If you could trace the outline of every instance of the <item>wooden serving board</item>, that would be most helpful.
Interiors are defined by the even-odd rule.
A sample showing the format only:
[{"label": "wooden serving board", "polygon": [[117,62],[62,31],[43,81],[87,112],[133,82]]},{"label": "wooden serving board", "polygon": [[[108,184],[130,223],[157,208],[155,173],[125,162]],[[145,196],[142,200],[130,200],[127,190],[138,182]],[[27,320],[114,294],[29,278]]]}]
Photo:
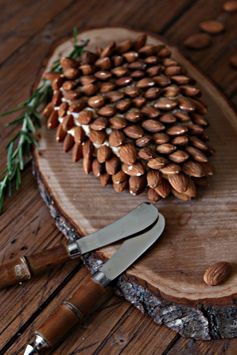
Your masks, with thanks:
[{"label": "wooden serving board", "polygon": [[[118,286],[120,293],[142,311],[150,315],[156,321],[176,330],[184,336],[205,339],[237,337],[237,308],[235,304],[237,293],[237,212],[237,116],[226,100],[215,87],[174,48],[171,48],[175,59],[183,65],[191,76],[196,79],[203,93],[203,97],[209,108],[208,118],[210,122],[209,134],[211,144],[215,151],[212,161],[216,173],[209,181],[209,186],[201,190],[197,199],[189,202],[181,202],[171,198],[166,201],[161,201],[156,205],[166,218],[167,227],[163,237],[138,263],[119,279]],[[70,153],[65,154],[61,144],[55,142],[55,130],[48,130],[44,124],[41,131],[40,148],[34,152],[36,174],[42,195],[48,206],[60,230],[70,239],[89,234],[121,217],[146,199],[145,193],[134,197],[125,192],[118,194],[110,187],[102,188],[97,178],[85,175],[82,169],[81,163],[72,163]],[[98,46],[103,46],[112,40],[118,41],[129,38],[136,38],[138,32],[122,28],[100,28],[79,33],[78,40],[90,39],[89,48],[94,49]],[[223,285],[212,287],[206,286],[202,279],[205,269],[211,264],[222,260],[231,262],[233,266],[232,276]],[[100,263],[96,260],[108,258],[114,251],[116,247],[107,247],[86,259],[89,265],[94,268]],[[71,41],[67,41],[57,48],[50,59],[49,64],[59,56],[69,53],[72,47]],[[149,34],[148,43],[161,43],[159,37]]]}]

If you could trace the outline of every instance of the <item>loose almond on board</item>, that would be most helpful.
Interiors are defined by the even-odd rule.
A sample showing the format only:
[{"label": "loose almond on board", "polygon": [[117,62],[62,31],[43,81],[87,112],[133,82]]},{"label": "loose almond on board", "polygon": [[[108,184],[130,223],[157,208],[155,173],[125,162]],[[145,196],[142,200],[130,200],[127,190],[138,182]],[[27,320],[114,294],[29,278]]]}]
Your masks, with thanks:
[{"label": "loose almond on board", "polygon": [[208,34],[204,33],[196,33],[198,34],[194,34],[188,37],[184,42],[185,47],[192,49],[203,49],[209,47],[211,43],[211,38]]},{"label": "loose almond on board", "polygon": [[208,33],[213,34],[218,34],[224,31],[224,24],[222,22],[215,20],[210,20],[208,21],[204,21],[199,24],[200,29]]},{"label": "loose almond on board", "polygon": [[208,267],[205,272],[203,276],[203,279],[206,284],[210,286],[216,286],[226,281],[230,275],[231,271],[231,264],[227,262],[221,261],[223,262],[218,262]]}]

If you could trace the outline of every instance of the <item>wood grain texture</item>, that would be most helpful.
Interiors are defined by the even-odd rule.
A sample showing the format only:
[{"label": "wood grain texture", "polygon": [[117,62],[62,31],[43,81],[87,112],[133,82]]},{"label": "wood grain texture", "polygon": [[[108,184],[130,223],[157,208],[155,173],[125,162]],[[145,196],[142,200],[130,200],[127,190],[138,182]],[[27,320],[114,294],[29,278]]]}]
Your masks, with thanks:
[{"label": "wood grain texture", "polygon": [[[220,260],[228,261],[235,265],[235,231],[237,226],[234,204],[236,193],[234,185],[237,169],[235,155],[236,147],[236,116],[226,101],[212,85],[173,48],[173,55],[188,71],[197,81],[203,92],[204,100],[209,106],[208,118],[211,126],[209,132],[211,143],[215,150],[213,162],[216,172],[215,176],[211,179],[209,188],[201,191],[198,199],[187,203],[181,203],[172,199],[157,204],[161,211],[166,216],[167,227],[164,237],[143,259],[127,272],[128,282],[133,280],[135,284],[140,284],[162,300],[186,304],[182,309],[187,315],[193,313],[193,317],[197,317],[196,332],[189,318],[186,325],[177,326],[175,322],[166,321],[158,315],[158,310],[152,315],[150,310],[146,310],[158,322],[162,321],[185,335],[200,338],[232,337],[236,335],[234,330],[227,330],[228,325],[233,324],[237,309],[232,305],[235,299],[237,291],[236,281],[237,275],[234,269],[233,276],[224,284],[214,288],[206,286],[202,280],[202,276],[207,266]],[[61,230],[65,232],[65,225],[70,225],[75,229],[69,233],[71,238],[81,233],[86,235],[102,227],[120,217],[145,199],[144,195],[133,198],[126,193],[118,194],[114,193],[110,187],[102,189],[94,177],[85,175],[81,168],[80,164],[74,164],[69,156],[63,153],[61,145],[55,142],[55,131],[49,131],[43,126],[41,133],[41,138],[39,151],[35,153],[36,168],[39,178],[48,192],[51,200],[51,211],[54,216],[56,212],[63,217]],[[120,28],[104,28],[81,33],[79,39],[90,38],[90,48],[94,49],[97,45],[102,46],[112,39],[121,40],[128,38],[132,39],[137,36],[136,32]],[[220,321],[221,313],[229,315],[220,329],[216,331],[214,322],[197,309],[190,306],[206,307],[206,311],[211,313],[216,322]],[[58,48],[51,59],[55,59],[59,54],[69,50],[71,44],[67,42]],[[100,251],[99,255],[103,258],[109,258],[114,251],[114,247],[108,247]],[[133,301],[136,296],[136,285],[134,285],[134,295],[130,297],[129,292],[121,282],[122,292],[128,300]],[[149,36],[148,43],[158,43],[157,37]],[[220,311],[216,304],[226,305]],[[57,214],[58,227],[61,224]],[[233,312],[232,318],[228,312]],[[227,225],[227,220],[232,222]]]},{"label": "wood grain texture", "polygon": [[[128,2],[123,0],[109,1],[72,1],[68,7],[68,0],[64,0],[66,5],[62,12],[57,14],[50,9],[52,16],[45,23],[45,11],[36,11],[39,2],[31,0],[16,0],[12,2],[0,0],[1,11],[0,16],[1,27],[0,36],[2,49],[7,40],[8,57],[3,50],[0,55],[4,57],[4,63],[1,67],[1,111],[13,107],[28,96],[34,79],[42,68],[42,63],[49,52],[53,43],[71,32],[73,26],[77,25],[80,29],[91,26],[127,25],[136,29],[159,32],[185,51],[185,55],[191,60],[220,86],[234,103],[237,103],[236,86],[236,70],[231,69],[228,64],[228,56],[236,51],[236,37],[229,32],[236,32],[236,14],[232,14],[227,23],[227,31],[223,36],[215,38],[214,48],[218,44],[219,51],[212,54],[213,47],[199,52],[185,50],[182,46],[182,39],[197,31],[198,21],[213,18],[219,11],[219,7],[224,1],[180,0],[169,2],[153,0],[132,0]],[[104,354],[103,344],[109,342],[110,347],[119,354],[133,354],[133,345],[138,352],[136,344],[143,346],[148,338],[149,341],[145,350],[145,354],[162,354],[174,347],[174,353],[202,355],[207,354],[236,354],[236,341],[232,340],[206,342],[178,339],[173,332],[163,326],[159,328],[149,317],[144,317],[127,303],[115,297],[101,312],[94,317],[92,322],[88,321],[78,332],[76,331],[53,353],[58,354],[93,354],[100,347],[100,354]],[[8,344],[2,353],[10,355],[22,353],[24,345],[30,338],[34,327],[38,326],[47,315],[43,309],[51,311],[59,302],[57,289],[65,287],[70,270],[69,266],[64,266],[56,271],[36,279],[26,287],[17,288],[1,291],[1,302],[0,306],[1,318],[1,351],[4,344]],[[23,186],[13,199],[7,199],[5,215],[0,216],[0,230],[1,260],[6,260],[17,255],[21,249],[22,254],[34,252],[55,245],[58,241],[58,232],[39,196],[30,168],[23,174]],[[1,119],[0,166],[4,165],[5,146],[10,132],[3,125],[8,119]],[[143,326],[137,334],[137,328],[128,320],[143,319]],[[124,346],[123,339],[129,340],[129,346],[120,352],[119,348]],[[13,28],[18,28],[19,48],[14,39],[16,32]],[[50,6],[58,8],[58,2],[52,2]],[[25,295],[29,295],[29,304],[25,304]],[[9,26],[5,25],[11,18],[15,18]],[[125,337],[129,328],[130,339]],[[28,14],[23,19],[21,14]],[[24,31],[20,33],[23,25]],[[38,27],[35,31],[35,23]],[[64,294],[61,299],[68,295]]]}]

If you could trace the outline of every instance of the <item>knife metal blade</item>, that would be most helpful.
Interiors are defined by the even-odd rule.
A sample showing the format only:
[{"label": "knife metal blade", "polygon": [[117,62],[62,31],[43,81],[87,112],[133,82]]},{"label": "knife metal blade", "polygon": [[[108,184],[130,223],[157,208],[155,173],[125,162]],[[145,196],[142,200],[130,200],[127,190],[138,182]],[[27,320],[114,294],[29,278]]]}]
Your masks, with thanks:
[{"label": "knife metal blade", "polygon": [[159,213],[159,218],[152,228],[142,233],[134,238],[127,239],[121,246],[115,254],[101,267],[99,271],[100,275],[94,275],[92,279],[98,280],[98,278],[103,280],[103,286],[107,285],[110,282],[116,278],[127,269],[155,242],[159,239],[163,232],[165,227],[165,220],[162,214]]},{"label": "knife metal blade", "polygon": [[[125,238],[128,238],[134,236],[138,233],[142,232],[151,226],[157,219],[159,214],[157,208],[152,204],[147,202],[141,204],[136,208],[126,215],[115,222],[95,232],[72,243],[76,246],[77,250],[79,249],[80,254],[84,254],[91,251],[98,249],[104,246],[112,244]],[[73,249],[73,244],[69,246]]]}]

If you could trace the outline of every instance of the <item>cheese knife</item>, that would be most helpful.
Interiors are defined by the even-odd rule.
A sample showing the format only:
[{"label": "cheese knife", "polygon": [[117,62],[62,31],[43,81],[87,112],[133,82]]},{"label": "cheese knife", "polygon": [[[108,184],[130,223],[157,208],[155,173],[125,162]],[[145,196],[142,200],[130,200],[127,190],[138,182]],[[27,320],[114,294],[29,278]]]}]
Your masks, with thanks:
[{"label": "cheese knife", "polygon": [[150,248],[161,236],[165,226],[165,220],[162,214],[159,213],[155,222],[146,229],[132,237],[126,239],[117,251],[113,254],[111,258],[107,261],[91,276],[86,277],[83,283],[73,294],[70,298],[62,303],[50,317],[46,320],[35,334],[35,338],[33,343],[27,345],[25,350],[24,355],[34,355],[50,350],[58,344],[73,327],[94,311],[101,305],[111,291],[110,283],[114,281]]},{"label": "cheese knife", "polygon": [[151,203],[142,203],[132,211],[115,222],[85,237],[76,240],[65,245],[62,244],[29,256],[22,256],[14,259],[9,262],[5,263],[0,266],[0,289],[29,280],[35,275],[42,273],[52,267],[75,258],[77,258],[86,253],[116,242],[125,238],[134,236],[152,225],[157,219],[158,215],[158,211]]}]

